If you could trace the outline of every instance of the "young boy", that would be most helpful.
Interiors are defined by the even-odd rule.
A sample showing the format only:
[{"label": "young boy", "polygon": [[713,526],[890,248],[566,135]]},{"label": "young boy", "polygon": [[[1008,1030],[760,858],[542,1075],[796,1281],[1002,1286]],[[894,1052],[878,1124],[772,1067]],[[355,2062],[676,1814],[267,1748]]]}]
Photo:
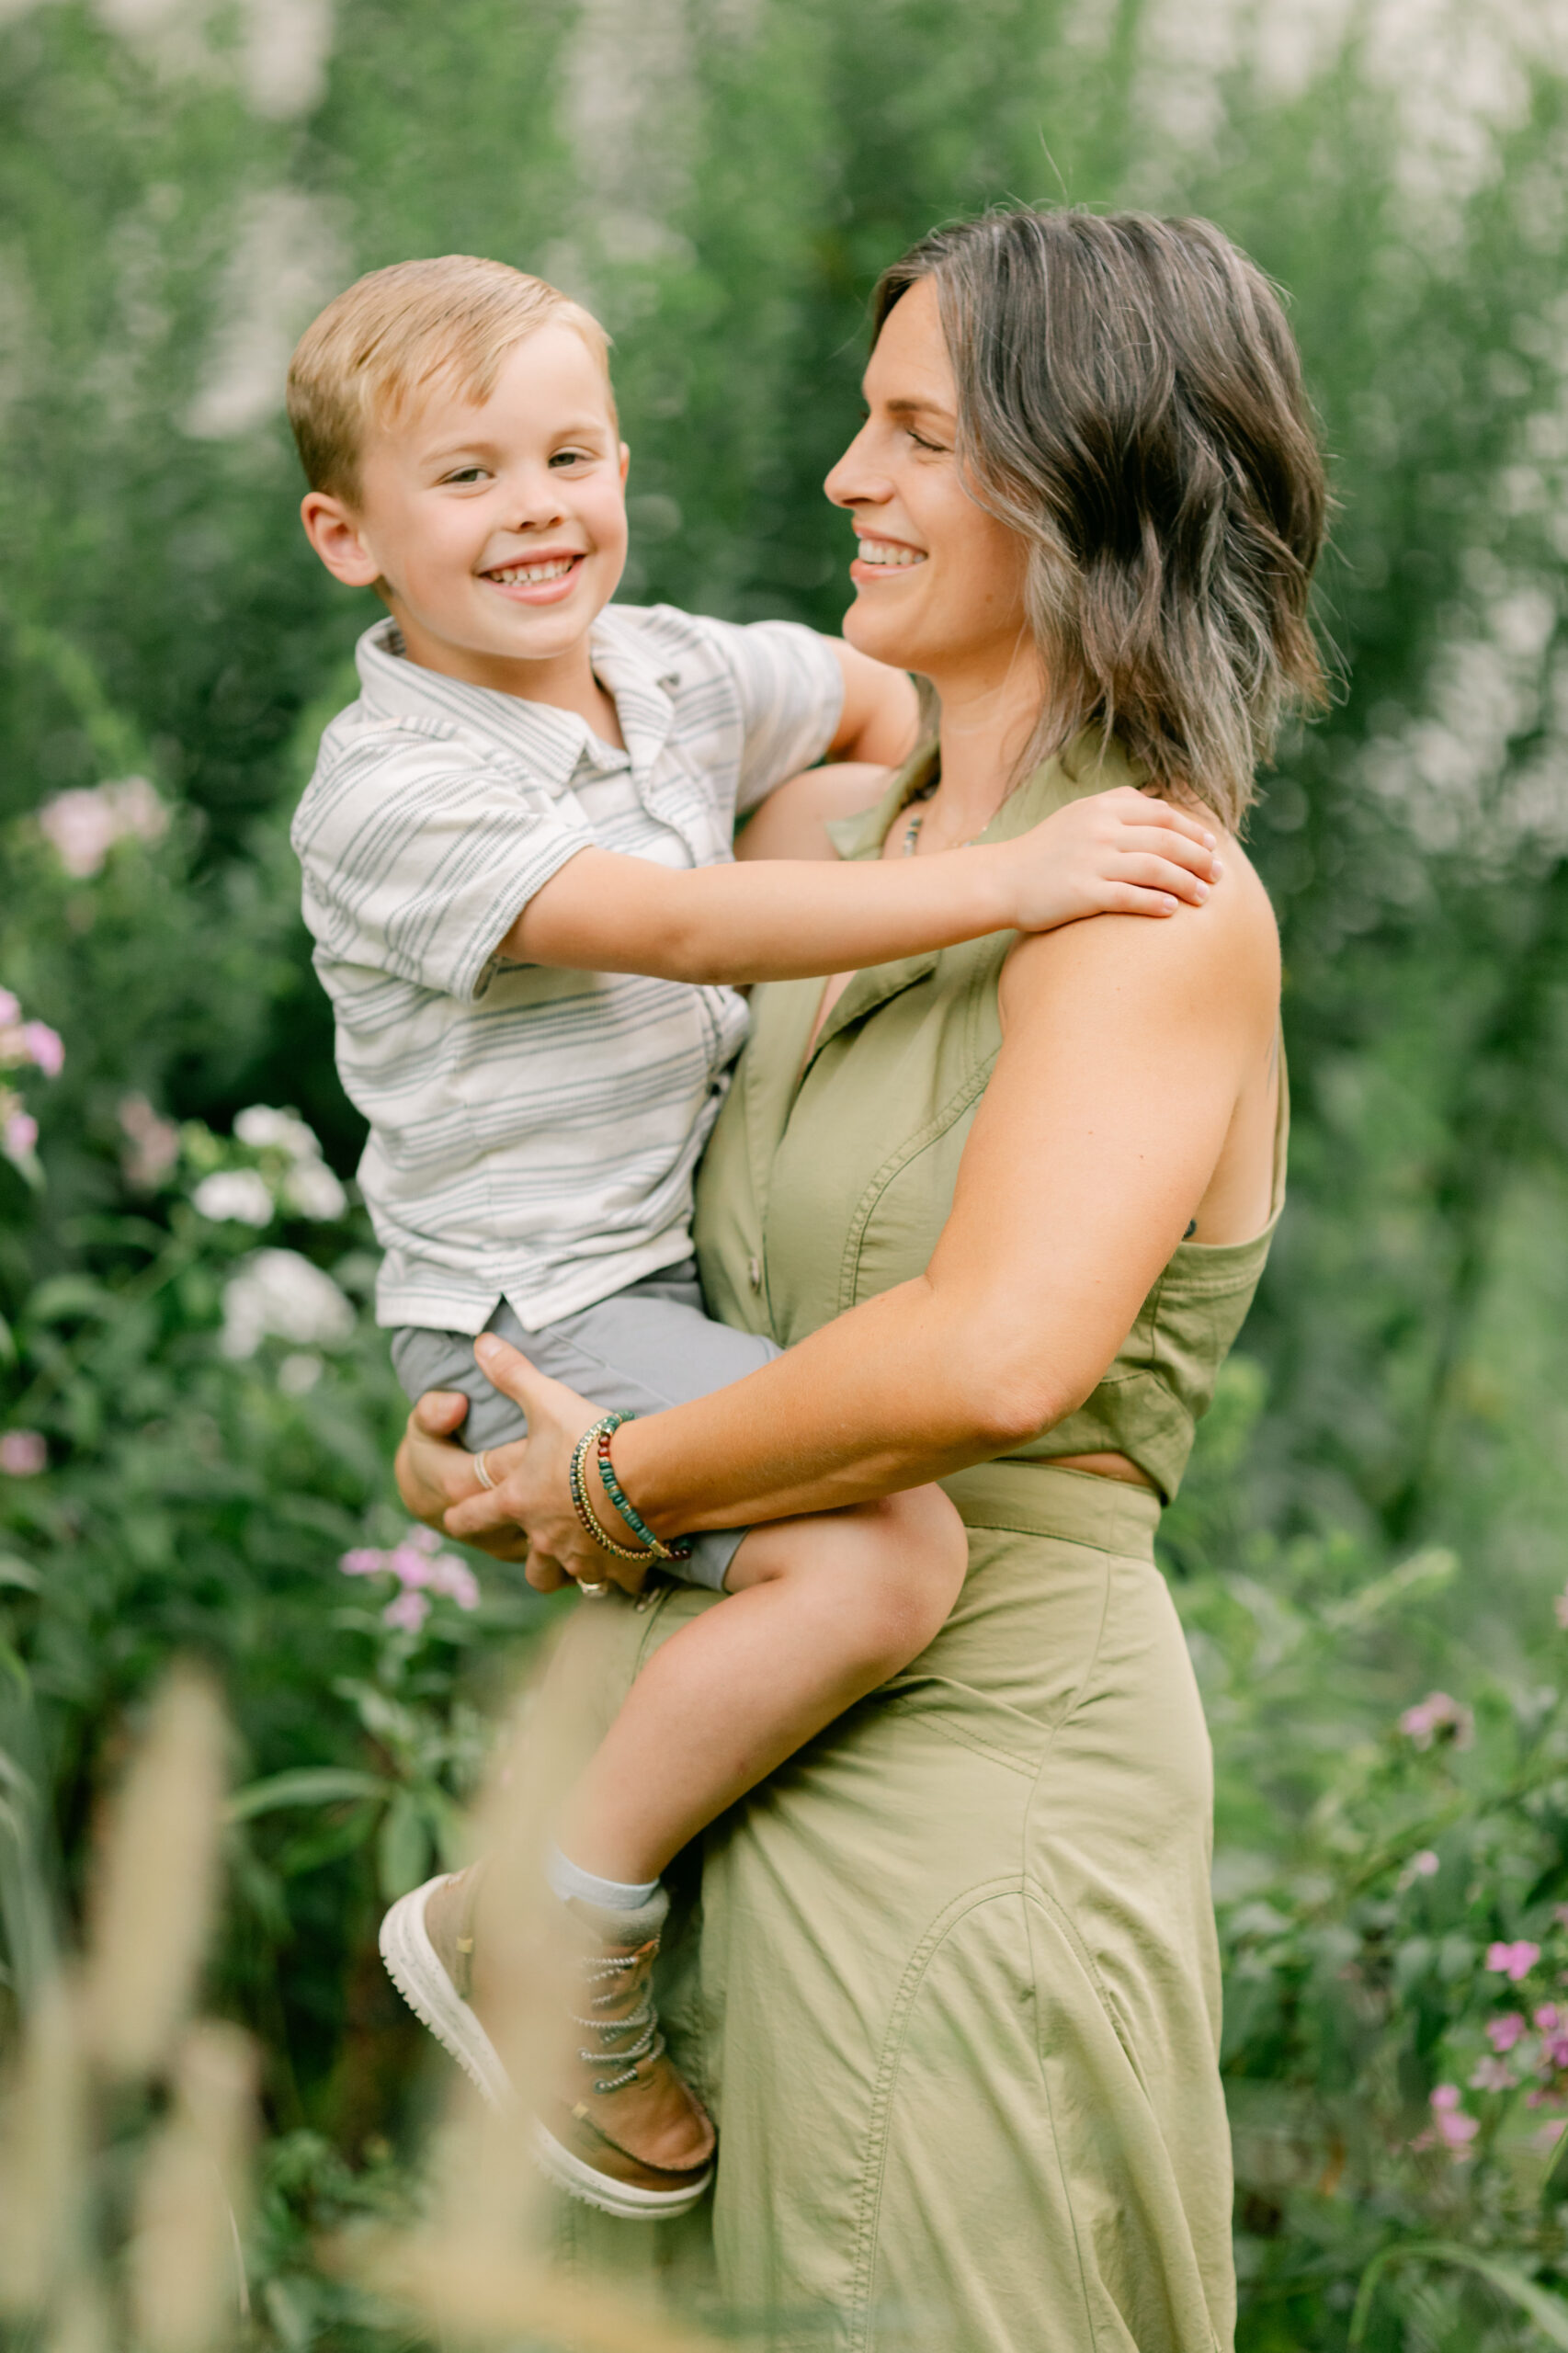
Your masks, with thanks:
[{"label": "young boy", "polygon": [[[385,1252],[377,1301],[406,1389],[462,1389],[481,1481],[488,1448],[522,1434],[521,1415],[475,1368],[474,1336],[498,1331],[546,1371],[619,1412],[656,1409],[744,1377],[776,1351],[704,1317],[690,1254],[691,1176],[746,1027],[737,983],[845,972],[1004,928],[1043,928],[1114,904],[1156,914],[1203,896],[1213,841],[1196,819],[1139,799],[1119,848],[1069,809],[1019,841],[892,863],[731,862],[733,821],[824,754],[886,767],[911,749],[916,710],[909,680],[802,628],[610,606],[626,555],[625,472],[602,329],[555,290],[499,264],[452,256],[380,270],[342,294],[306,332],[290,370],[290,412],[311,488],[301,511],[313,547],[338,580],[378,589],[391,613],[359,642],[360,699],[330,725],[292,832],[346,1088],[371,1125],[359,1178]],[[545,2165],[574,2194],[622,2216],[669,2216],[694,2204],[711,2175],[712,2125],[665,2055],[650,1994],[668,1861],[692,1836],[842,1711],[905,1665],[937,1632],[965,1574],[963,1529],[940,1490],[654,1552],[614,1473],[608,1436],[583,1459],[578,1511],[625,1553],[733,1597],[678,1632],[689,1666],[711,1659],[712,1711],[671,1722],[653,1679],[635,1685],[560,1831],[548,1872],[581,1967],[579,2051],[536,2138]],[[466,1991],[475,1877],[420,1888],[389,1914],[381,1946],[399,1989],[484,2089],[501,2097],[506,2075]],[[1127,894],[1128,873],[1152,824],[1162,827],[1158,887]],[[617,1789],[638,1790],[638,1832],[617,1819]],[[875,780],[848,775],[840,806],[864,804]]]}]

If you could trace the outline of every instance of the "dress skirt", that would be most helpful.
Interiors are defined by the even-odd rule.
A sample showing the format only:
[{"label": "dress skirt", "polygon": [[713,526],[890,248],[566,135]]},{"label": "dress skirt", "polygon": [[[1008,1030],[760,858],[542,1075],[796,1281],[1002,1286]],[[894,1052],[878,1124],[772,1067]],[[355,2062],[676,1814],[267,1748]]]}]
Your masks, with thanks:
[{"label": "dress skirt", "polygon": [[[562,2262],[776,2353],[1224,2353],[1233,2331],[1229,2137],[1218,2072],[1219,1969],[1210,1892],[1212,1763],[1182,1631],[1152,1552],[1156,1500],[1140,1488],[1042,1465],[998,1462],[945,1483],[970,1526],[971,1572],[950,1621],[911,1668],[844,1717],[722,1819],[671,1876],[691,1897],[667,1944],[661,2006],[673,2055],[710,2103],[721,2134],[712,2199],[673,2225],[631,2224],[562,2200],[556,2229]],[[593,1738],[650,1651],[719,1597],[669,1586],[639,1607],[621,1597],[578,1605],[537,1722]]]}]

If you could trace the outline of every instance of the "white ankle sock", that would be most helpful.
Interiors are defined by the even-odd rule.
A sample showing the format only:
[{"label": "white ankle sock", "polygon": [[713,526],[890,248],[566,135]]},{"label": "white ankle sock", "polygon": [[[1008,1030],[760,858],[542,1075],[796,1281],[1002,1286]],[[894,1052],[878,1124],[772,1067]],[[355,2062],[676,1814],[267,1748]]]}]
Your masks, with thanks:
[{"label": "white ankle sock", "polygon": [[645,1883],[619,1882],[595,1875],[576,1865],[551,1842],[546,1857],[546,1878],[551,1890],[562,1903],[574,1898],[612,1910],[634,1911],[650,1902],[660,1883],[657,1879]]}]

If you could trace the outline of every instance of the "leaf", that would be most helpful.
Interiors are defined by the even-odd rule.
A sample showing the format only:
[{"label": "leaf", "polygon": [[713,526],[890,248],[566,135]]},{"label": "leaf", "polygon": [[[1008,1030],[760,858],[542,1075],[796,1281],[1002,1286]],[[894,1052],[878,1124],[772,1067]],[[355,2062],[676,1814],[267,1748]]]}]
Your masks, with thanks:
[{"label": "leaf", "polygon": [[36,1592],[41,1589],[42,1580],[40,1572],[31,1564],[15,1554],[0,1552],[0,1587],[12,1586]]},{"label": "leaf", "polygon": [[115,1314],[119,1304],[112,1294],[92,1279],[84,1275],[65,1274],[50,1279],[38,1287],[27,1301],[27,1316],[31,1324],[47,1324],[80,1315],[108,1320]]},{"label": "leaf", "polygon": [[1321,1620],[1325,1628],[1343,1632],[1368,1624],[1393,1608],[1415,1598],[1427,1598],[1448,1586],[1457,1575],[1460,1565],[1458,1554],[1445,1547],[1428,1547],[1367,1585],[1343,1601],[1324,1609]]},{"label": "leaf", "polygon": [[394,1797],[382,1822],[378,1843],[378,1866],[382,1893],[387,1902],[394,1901],[418,1885],[425,1875],[429,1858],[429,1834],[418,1802],[411,1792],[403,1789]]},{"label": "leaf", "polygon": [[1410,2260],[1447,2264],[1472,2271],[1528,2314],[1553,2346],[1568,2349],[1568,2302],[1543,2289],[1523,2270],[1456,2242],[1406,2242],[1384,2248],[1363,2271],[1347,2336],[1348,2353],[1353,2353],[1363,2343],[1376,2292],[1385,2272],[1396,2262]]},{"label": "leaf", "polygon": [[391,1785],[379,1776],[353,1768],[322,1768],[288,1770],[252,1783],[235,1793],[227,1806],[227,1818],[232,1822],[245,1821],[272,1811],[293,1806],[324,1805],[349,1801],[384,1798]]}]

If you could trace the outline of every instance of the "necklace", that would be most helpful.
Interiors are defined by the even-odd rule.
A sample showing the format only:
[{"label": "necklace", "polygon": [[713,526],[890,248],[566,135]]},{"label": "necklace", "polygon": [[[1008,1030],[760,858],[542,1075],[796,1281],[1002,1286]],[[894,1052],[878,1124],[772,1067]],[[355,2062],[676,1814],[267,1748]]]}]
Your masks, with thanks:
[{"label": "necklace", "polygon": [[[933,778],[917,789],[905,805],[911,810],[903,838],[902,855],[907,858],[915,855],[925,819],[925,811],[915,804],[931,800],[938,788],[939,779]],[[955,847],[971,847],[981,838],[981,833],[951,846]]]},{"label": "necklace", "polygon": [[911,809],[903,841],[902,853],[905,858],[915,855],[926,812],[915,804],[930,801],[937,789],[938,779],[930,778],[913,793],[907,805]]}]

